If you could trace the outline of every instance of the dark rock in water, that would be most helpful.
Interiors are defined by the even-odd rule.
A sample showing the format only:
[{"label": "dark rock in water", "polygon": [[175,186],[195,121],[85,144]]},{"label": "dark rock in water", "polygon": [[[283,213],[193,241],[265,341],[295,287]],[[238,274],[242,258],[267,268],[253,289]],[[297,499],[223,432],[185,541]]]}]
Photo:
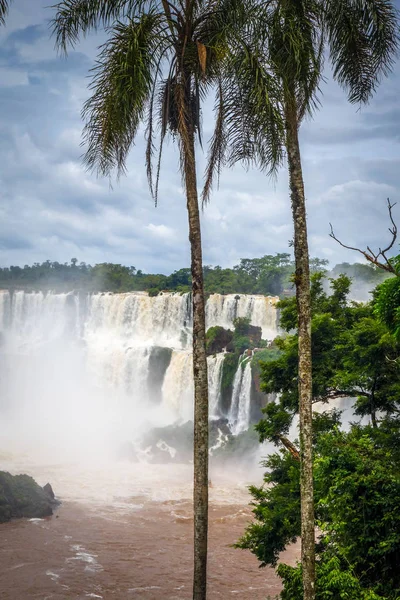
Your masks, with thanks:
[{"label": "dark rock in water", "polygon": [[141,446],[142,451],[146,456],[146,460],[153,463],[187,463],[192,459],[193,447],[193,423],[189,421],[182,424],[176,424],[158,428],[154,428],[147,432],[142,439]]},{"label": "dark rock in water", "polygon": [[[172,463],[190,463],[193,459],[193,421],[187,421],[186,423],[176,424],[149,430],[142,438],[140,443],[135,449],[131,448],[141,460],[145,460],[151,463],[159,464]],[[209,422],[209,443],[210,449],[217,445],[219,447],[222,441],[228,438],[231,434],[227,419],[220,418]],[[124,457],[129,458],[128,452]]]},{"label": "dark rock in water", "polygon": [[6,522],[13,518],[42,518],[53,514],[53,508],[59,504],[59,501],[55,499],[53,491],[49,483],[45,486],[46,490],[38,485],[29,475],[17,475],[13,476],[6,472],[0,470],[0,523]]},{"label": "dark rock in water", "polygon": [[55,496],[54,492],[50,483],[48,483],[43,486],[43,489],[47,495],[52,499],[50,500],[55,500]]},{"label": "dark rock in water", "polygon": [[218,438],[221,433],[225,435],[231,435],[231,428],[230,430],[228,419],[222,418],[217,419],[209,421],[209,440],[210,446],[214,445]]}]

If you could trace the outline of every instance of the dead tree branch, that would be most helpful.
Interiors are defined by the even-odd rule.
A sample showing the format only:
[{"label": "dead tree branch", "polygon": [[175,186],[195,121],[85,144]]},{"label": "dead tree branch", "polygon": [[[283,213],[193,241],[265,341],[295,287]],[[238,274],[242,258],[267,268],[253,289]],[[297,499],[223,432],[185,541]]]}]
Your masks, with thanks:
[{"label": "dead tree branch", "polygon": [[382,250],[380,247],[378,252],[374,253],[368,245],[366,251],[345,244],[338,239],[335,234],[331,222],[330,225],[331,230],[330,237],[331,237],[344,248],[358,252],[364,256],[368,261],[377,267],[391,273],[398,275],[394,267],[386,255],[386,254],[393,246],[397,238],[397,226],[393,218],[392,209],[397,203],[391,204],[388,197],[387,202],[389,215],[392,226],[388,228],[388,229],[392,236],[391,241],[387,247]]},{"label": "dead tree branch", "polygon": [[300,461],[300,454],[298,450],[295,446],[289,439],[284,436],[280,435],[279,440],[290,453],[292,456],[296,461]]}]

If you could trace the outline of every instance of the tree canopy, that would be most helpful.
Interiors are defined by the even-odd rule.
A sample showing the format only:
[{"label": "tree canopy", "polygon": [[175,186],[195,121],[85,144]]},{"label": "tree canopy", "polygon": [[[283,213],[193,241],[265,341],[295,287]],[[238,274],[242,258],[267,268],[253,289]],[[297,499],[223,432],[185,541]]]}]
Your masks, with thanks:
[{"label": "tree canopy", "polygon": [[[74,258],[67,264],[49,260],[31,265],[5,267],[0,269],[0,284],[1,288],[20,289],[67,291],[71,290],[124,292],[133,291],[148,291],[152,296],[162,291],[190,292],[191,286],[191,273],[189,268],[183,268],[175,271],[169,275],[146,273],[136,267],[110,263],[91,265]],[[292,278],[294,270],[294,264],[289,254],[280,253],[273,255],[267,255],[260,258],[243,258],[232,268],[205,266],[203,270],[206,293],[239,294],[290,295],[294,293]],[[347,266],[355,275],[354,281],[363,283],[368,290],[372,291],[378,280],[383,281],[385,274],[368,265],[356,264]],[[326,259],[311,259],[312,271],[328,267]],[[334,267],[331,273],[336,275],[339,267]]]},{"label": "tree canopy", "polygon": [[[315,406],[313,422],[314,478],[316,520],[320,533],[316,546],[317,600],[333,599],[395,600],[399,595],[400,519],[398,509],[400,494],[399,446],[400,426],[400,343],[376,312],[376,295],[367,305],[349,301],[349,278],[343,274],[331,282],[330,294],[323,290],[323,274],[314,274],[311,287],[312,304],[313,401]],[[300,505],[299,464],[294,429],[298,412],[296,311],[294,298],[286,298],[279,303],[282,315],[281,324],[288,333],[275,342],[280,352],[277,358],[261,365],[264,392],[278,394],[277,399],[265,407],[263,418],[256,427],[261,441],[270,440],[281,449],[263,462],[266,469],[263,486],[252,486],[254,520],[248,527],[238,546],[252,551],[264,565],[276,565],[281,551],[300,535]],[[292,567],[281,563],[277,568],[284,584],[283,599],[303,598],[301,566]],[[353,406],[354,422],[344,421],[341,404],[346,398]],[[394,278],[380,285],[387,286]]]}]

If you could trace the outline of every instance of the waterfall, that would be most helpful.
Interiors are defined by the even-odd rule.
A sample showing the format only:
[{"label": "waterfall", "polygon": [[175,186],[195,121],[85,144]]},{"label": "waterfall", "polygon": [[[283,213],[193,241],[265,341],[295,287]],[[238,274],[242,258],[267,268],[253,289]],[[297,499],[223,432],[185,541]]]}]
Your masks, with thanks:
[{"label": "waterfall", "polygon": [[8,318],[10,298],[10,295],[8,291],[0,290],[0,333],[4,330],[6,326]]},{"label": "waterfall", "polygon": [[22,291],[17,291],[12,294],[10,324],[11,334],[23,344],[33,345],[48,342],[69,335],[76,335],[77,319],[77,298],[73,293],[55,294],[38,292],[26,293]]},{"label": "waterfall", "polygon": [[232,430],[235,435],[240,433],[248,428],[250,421],[250,410],[252,374],[251,367],[251,357],[246,357],[242,356],[237,369],[233,383],[232,402],[228,419]]},{"label": "waterfall", "polygon": [[[185,420],[193,418],[193,381],[191,348],[192,334],[191,294],[163,293],[153,298],[142,292],[117,294],[107,293],[88,294],[12,291],[0,290],[0,413],[14,411],[16,420],[24,413],[27,429],[31,418],[45,423],[58,416],[54,432],[64,423],[78,421],[84,412],[93,420],[93,436],[97,436],[111,424],[115,424],[115,437],[125,435],[134,428]],[[208,300],[206,306],[207,327],[214,325],[232,328],[235,317],[248,317],[254,325],[262,326],[264,338],[274,338],[277,333],[276,299],[259,296],[225,296],[214,294]],[[239,365],[235,377],[229,418],[237,434],[249,425],[251,376],[250,361],[245,358],[245,364]],[[208,357],[209,406],[211,419],[221,417],[221,384],[225,354]],[[82,437],[89,435],[85,428]]]},{"label": "waterfall", "polygon": [[[191,418],[184,407],[191,407],[193,402],[192,357],[190,353],[182,351],[173,351],[171,361],[166,373],[162,389],[162,395],[164,404],[169,408],[174,410],[176,414],[181,416],[186,415]],[[209,397],[209,411],[210,417],[219,417],[219,405],[221,393],[221,388],[222,370],[224,359],[224,353],[214,356],[207,357],[208,371]]]},{"label": "waterfall", "polygon": [[90,296],[89,301],[89,315],[85,330],[85,336],[98,335],[106,335],[110,332],[121,341],[125,343],[154,346],[152,345],[180,348],[190,347],[191,339],[191,333],[190,329],[192,324],[190,294],[162,294],[156,297],[150,297],[144,293],[133,293],[119,294],[103,293]]},{"label": "waterfall", "polygon": [[256,325],[262,328],[262,338],[271,340],[276,337],[278,329],[278,314],[275,306],[279,298],[277,297],[269,297],[258,295],[228,295],[212,294],[209,299],[206,306],[206,328],[219,325],[227,329],[233,329],[233,322],[235,318],[244,317],[249,318],[252,325]]},{"label": "waterfall", "polygon": [[162,395],[164,407],[173,411],[177,417],[192,418],[193,404],[193,386],[192,363],[192,356],[189,352],[179,351],[173,351],[170,364],[166,372],[164,382],[162,388]]},{"label": "waterfall", "polygon": [[237,434],[248,429],[250,422],[251,394],[252,375],[251,366],[251,359],[249,359],[246,364],[243,371],[243,375],[241,383],[241,387],[239,395],[238,412],[237,422],[233,432]]},{"label": "waterfall", "polygon": [[225,356],[224,353],[220,353],[215,356],[211,356],[207,357],[208,369],[209,403],[209,411],[210,417],[216,417],[220,416],[219,410],[221,394],[221,383],[223,371],[223,365]]}]

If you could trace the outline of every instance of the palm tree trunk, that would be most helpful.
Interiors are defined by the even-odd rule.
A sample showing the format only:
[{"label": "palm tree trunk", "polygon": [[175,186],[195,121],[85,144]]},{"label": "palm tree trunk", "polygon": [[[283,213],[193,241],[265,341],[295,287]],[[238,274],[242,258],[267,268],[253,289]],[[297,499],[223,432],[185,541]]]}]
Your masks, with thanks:
[{"label": "palm tree trunk", "polygon": [[194,511],[194,563],[193,600],[206,600],[208,525],[208,390],[207,363],[205,339],[205,308],[200,220],[196,174],[194,138],[193,129],[182,138],[184,177],[186,189],[189,224],[189,237],[191,250],[192,293],[193,315],[193,363],[194,385],[194,489],[193,493]]},{"label": "palm tree trunk", "polygon": [[297,105],[293,96],[288,95],[285,102],[286,137],[294,231],[295,276],[298,319],[298,361],[299,417],[300,421],[301,521],[302,548],[301,555],[303,579],[304,600],[315,600],[315,531],[314,508],[312,451],[312,373],[311,350],[311,307],[309,261],[306,214],[304,187],[298,133]]}]

